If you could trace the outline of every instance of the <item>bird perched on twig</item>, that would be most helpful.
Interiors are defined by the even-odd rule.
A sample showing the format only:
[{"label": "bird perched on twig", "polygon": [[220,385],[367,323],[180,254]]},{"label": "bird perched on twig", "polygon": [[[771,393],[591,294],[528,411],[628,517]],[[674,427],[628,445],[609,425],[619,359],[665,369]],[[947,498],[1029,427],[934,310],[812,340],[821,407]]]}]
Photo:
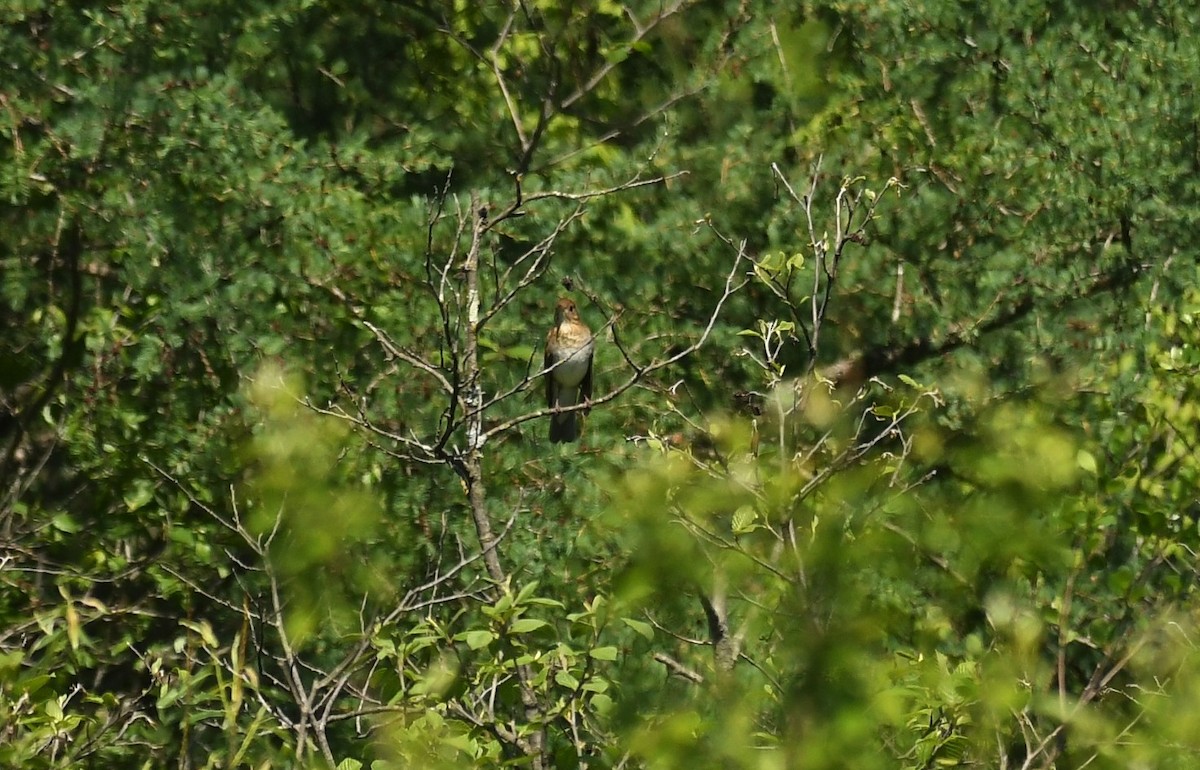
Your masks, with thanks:
[{"label": "bird perched on twig", "polygon": [[[560,298],[556,304],[554,325],[547,335],[544,361],[547,405],[551,408],[572,406],[589,401],[592,393],[593,373],[592,363],[595,341],[590,329],[581,321],[575,302],[567,298]],[[571,442],[578,439],[580,410],[551,415],[549,438],[552,443]]]}]

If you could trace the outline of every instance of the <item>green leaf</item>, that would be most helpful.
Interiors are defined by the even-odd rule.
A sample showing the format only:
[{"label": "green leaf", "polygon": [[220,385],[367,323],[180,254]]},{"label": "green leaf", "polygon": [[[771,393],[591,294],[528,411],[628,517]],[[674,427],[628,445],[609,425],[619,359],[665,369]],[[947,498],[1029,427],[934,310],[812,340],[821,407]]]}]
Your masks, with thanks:
[{"label": "green leaf", "polygon": [[350,758],[343,759],[337,766],[335,770],[360,770],[363,766],[361,761]]},{"label": "green leaf", "polygon": [[1096,459],[1091,453],[1084,449],[1080,449],[1077,453],[1076,460],[1079,467],[1083,470],[1093,475],[1098,475],[1098,467]]},{"label": "green leaf", "polygon": [[615,661],[618,656],[618,650],[614,645],[594,648],[589,650],[589,654],[593,659],[608,661]]},{"label": "green leaf", "polygon": [[135,511],[143,507],[153,499],[154,493],[153,486],[147,483],[140,483],[124,495],[124,500],[127,510],[131,511]]},{"label": "green leaf", "polygon": [[470,649],[477,650],[490,645],[495,638],[495,634],[487,630],[477,630],[467,632],[462,636]]},{"label": "green leaf", "polygon": [[475,742],[468,734],[461,734],[459,735],[452,735],[443,739],[445,744],[454,748],[465,754],[470,755],[474,753],[476,746]]},{"label": "green leaf", "polygon": [[57,612],[52,610],[46,612],[36,613],[34,617],[36,622],[43,634],[48,636],[52,634],[58,616]]},{"label": "green leaf", "polygon": [[207,620],[203,620],[198,623],[184,619],[181,619],[178,624],[200,635],[204,644],[211,649],[215,649],[220,646],[211,626]]},{"label": "green leaf", "polygon": [[556,673],[554,678],[556,683],[568,689],[575,690],[579,688],[579,680],[570,673],[564,670],[561,670]]},{"label": "green leaf", "polygon": [[515,621],[508,627],[510,631],[517,634],[526,633],[548,626],[550,624],[543,620],[532,618],[523,618]]},{"label": "green leaf", "polygon": [[654,636],[654,631],[653,626],[646,622],[630,618],[620,618],[625,624],[647,640],[653,640]]},{"label": "green leaf", "polygon": [[81,637],[81,625],[78,613],[72,600],[66,596],[65,612],[64,613],[68,637],[70,645],[73,650],[78,650],[80,645]]},{"label": "green leaf", "polygon": [[758,517],[757,511],[751,505],[743,505],[736,510],[732,518],[731,530],[735,534],[745,534],[754,530],[754,525]]},{"label": "green leaf", "polygon": [[165,683],[160,690],[159,696],[157,700],[157,706],[159,710],[169,709],[176,702],[183,693],[182,688],[176,687],[169,687]]},{"label": "green leaf", "polygon": [[70,534],[78,533],[83,528],[68,514],[63,512],[54,516],[51,522],[54,527],[62,532]]},{"label": "green leaf", "polygon": [[539,586],[539,582],[535,580],[524,585],[517,594],[514,603],[519,605],[530,599],[530,598]]},{"label": "green leaf", "polygon": [[[6,653],[0,653],[0,676],[7,677],[20,668],[24,655],[21,650],[14,650]],[[31,693],[35,688],[29,688]]]},{"label": "green leaf", "polygon": [[599,713],[604,714],[612,710],[613,702],[611,697],[602,693],[595,693],[590,699],[591,704]]},{"label": "green leaf", "polygon": [[384,660],[391,657],[395,657],[396,653],[396,647],[394,641],[387,639],[373,638],[372,643],[376,649],[376,656],[377,660]]}]

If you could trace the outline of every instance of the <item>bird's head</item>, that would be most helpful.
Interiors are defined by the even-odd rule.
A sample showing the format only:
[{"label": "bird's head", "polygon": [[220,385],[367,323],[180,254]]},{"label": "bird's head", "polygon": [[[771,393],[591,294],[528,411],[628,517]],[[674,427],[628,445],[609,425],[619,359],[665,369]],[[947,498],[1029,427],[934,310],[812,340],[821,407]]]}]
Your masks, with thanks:
[{"label": "bird's head", "polygon": [[566,321],[571,321],[578,322],[580,318],[574,301],[568,298],[560,298],[557,302],[555,308],[555,324],[560,325]]}]

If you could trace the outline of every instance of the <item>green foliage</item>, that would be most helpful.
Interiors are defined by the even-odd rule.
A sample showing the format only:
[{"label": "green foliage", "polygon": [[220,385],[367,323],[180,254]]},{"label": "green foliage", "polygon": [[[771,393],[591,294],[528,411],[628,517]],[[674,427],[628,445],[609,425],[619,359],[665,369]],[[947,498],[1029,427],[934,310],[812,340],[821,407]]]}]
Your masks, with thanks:
[{"label": "green foliage", "polygon": [[[18,767],[820,767],[1193,767],[1197,750],[1196,586],[1200,316],[1195,293],[1197,8],[1182,0],[1137,4],[812,0],[800,4],[685,0],[351,3],[197,0],[71,4],[28,0],[0,9],[0,47],[8,64],[0,110],[0,765]],[[550,308],[559,292],[573,295],[597,337],[596,390],[580,445],[547,448],[539,373]]]},{"label": "green foliage", "polygon": [[[1193,673],[1192,620],[1175,615],[1195,580],[1178,578],[1195,567],[1170,558],[1176,547],[1190,553],[1194,525],[1167,539],[1132,536],[1097,526],[1098,517],[1118,500],[1096,489],[1098,479],[1080,474],[1075,461],[1078,440],[1053,424],[1052,404],[1007,404],[947,443],[934,423],[911,412],[894,444],[915,448],[890,461],[884,452],[814,486],[799,459],[822,447],[793,454],[786,465],[766,450],[753,459],[736,439],[722,448],[720,465],[686,452],[691,468],[672,457],[630,479],[629,500],[612,526],[631,536],[623,597],[664,627],[678,627],[690,604],[707,595],[721,596],[738,665],[724,672],[720,655],[679,638],[671,650],[684,667],[704,672],[706,697],[694,699],[642,693],[630,704],[633,745],[650,767],[684,765],[914,767],[994,764],[1004,758],[1036,766],[1100,761],[1123,767],[1150,756],[1166,762],[1190,762],[1192,744],[1171,738],[1190,711],[1160,722],[1159,706],[1186,691]],[[904,403],[904,393],[870,389],[849,400],[837,419],[858,426],[878,400]],[[830,441],[827,411],[810,409],[822,425],[809,440]],[[1137,576],[1121,581],[1117,555],[1141,564]],[[644,702],[658,697],[660,715],[645,725]],[[1174,591],[1149,587],[1172,574]]]}]

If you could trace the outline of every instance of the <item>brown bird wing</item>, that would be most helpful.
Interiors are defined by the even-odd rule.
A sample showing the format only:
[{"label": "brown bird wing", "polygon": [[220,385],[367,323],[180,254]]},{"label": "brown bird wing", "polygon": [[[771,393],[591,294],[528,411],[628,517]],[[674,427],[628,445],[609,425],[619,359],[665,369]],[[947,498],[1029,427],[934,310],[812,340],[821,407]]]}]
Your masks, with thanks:
[{"label": "brown bird wing", "polygon": [[[580,402],[585,402],[590,400],[593,390],[593,365],[594,355],[588,357],[587,371],[580,385]],[[585,412],[590,411],[585,408]]]},{"label": "brown bird wing", "polygon": [[[547,407],[552,408],[555,404],[555,385],[553,372],[547,371],[544,376],[545,384],[545,391]],[[543,369],[548,371],[555,362],[555,360],[551,353],[551,349],[554,343],[554,332],[553,328],[547,337],[544,356],[544,362]]]}]

